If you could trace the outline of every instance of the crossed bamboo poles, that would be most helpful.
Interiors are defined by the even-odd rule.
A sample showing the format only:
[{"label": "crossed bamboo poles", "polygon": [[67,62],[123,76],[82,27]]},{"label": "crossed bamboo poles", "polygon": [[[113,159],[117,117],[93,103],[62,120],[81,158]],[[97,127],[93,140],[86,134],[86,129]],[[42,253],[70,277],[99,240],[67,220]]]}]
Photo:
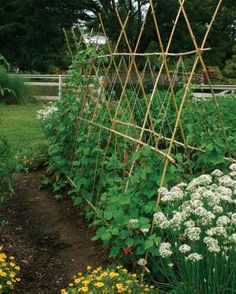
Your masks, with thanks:
[{"label": "crossed bamboo poles", "polygon": [[[109,132],[107,142],[104,153],[104,160],[105,160],[113,134],[120,136],[136,144],[135,152],[138,152],[142,146],[149,146],[153,151],[164,157],[164,165],[159,187],[163,187],[168,167],[170,163],[176,163],[172,153],[174,144],[184,147],[187,159],[190,157],[189,150],[196,150],[204,153],[204,150],[187,144],[181,119],[184,106],[186,102],[197,66],[200,63],[207,79],[216,108],[226,146],[228,151],[229,157],[231,153],[225,130],[220,108],[213,90],[202,55],[206,51],[210,48],[205,48],[206,42],[222,3],[222,0],[219,0],[200,46],[198,45],[190,22],[184,6],[186,0],[179,0],[179,7],[172,29],[166,49],[164,47],[157,20],[153,0],[149,0],[149,8],[143,22],[137,41],[136,45],[133,51],[130,45],[126,31],[127,26],[130,14],[129,13],[123,23],[118,10],[116,10],[117,17],[119,21],[121,29],[114,51],[110,45],[109,41],[101,16],[100,17],[100,27],[103,34],[105,36],[109,54],[98,57],[99,58],[109,57],[110,61],[107,72],[114,66],[117,78],[122,87],[122,89],[114,115],[112,118],[108,103],[105,106],[110,118],[111,127],[108,127],[94,121],[97,109],[96,106],[91,120],[80,116],[79,119],[89,124],[91,128],[96,127],[103,129]],[[172,134],[170,138],[164,137],[156,132],[151,113],[151,109],[160,80],[161,74],[165,70],[170,88],[170,92],[176,112],[176,119]],[[121,109],[122,102],[126,94],[126,89],[129,83],[132,69],[135,71],[142,94],[146,104],[146,111],[142,126],[137,126],[134,121],[125,122],[118,119],[118,115]],[[186,84],[180,105],[177,105],[173,82],[171,76],[167,58],[171,56],[173,57],[186,56],[188,55],[195,55],[195,59]],[[139,72],[136,57],[141,56],[145,57],[154,56],[162,56],[162,62],[154,84],[150,99],[148,100],[144,86],[144,82],[142,77]],[[173,53],[169,52],[181,14],[184,18],[195,50],[187,52]],[[158,42],[161,51],[152,53],[141,53],[137,52],[142,36],[145,27],[147,15],[151,11]],[[138,139],[134,138],[116,130],[117,123],[129,126],[139,130],[140,132]],[[119,70],[120,68],[115,58],[120,56],[123,57],[127,55],[130,59],[129,65],[124,61],[127,67],[126,77],[123,83]],[[146,131],[152,133],[155,139],[155,146],[152,146],[142,140]],[[130,167],[124,191],[128,190],[130,177],[131,177],[137,162],[134,160]],[[165,139],[169,144],[166,153],[158,148],[158,143],[161,137]],[[123,37],[129,52],[118,52],[119,46]],[[176,141],[176,135],[179,129],[183,142]],[[158,193],[156,204],[160,205],[162,196]],[[154,221],[152,221],[151,234],[154,230]],[[150,128],[147,128],[147,123],[150,123]],[[97,67],[93,62],[92,67]],[[148,259],[148,251],[145,258]],[[132,111],[129,110],[132,116]]]}]

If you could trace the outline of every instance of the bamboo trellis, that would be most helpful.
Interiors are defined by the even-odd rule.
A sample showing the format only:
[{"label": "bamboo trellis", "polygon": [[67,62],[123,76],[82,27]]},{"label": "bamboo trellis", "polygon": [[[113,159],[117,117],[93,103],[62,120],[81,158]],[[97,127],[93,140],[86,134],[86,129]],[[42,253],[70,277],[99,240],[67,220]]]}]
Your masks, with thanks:
[{"label": "bamboo trellis", "polygon": [[[204,149],[188,143],[186,131],[183,126],[182,119],[184,107],[189,101],[189,95],[197,68],[200,65],[207,79],[217,112],[217,116],[227,150],[227,156],[224,160],[232,160],[230,146],[226,134],[219,104],[212,88],[203,57],[204,52],[210,50],[206,45],[208,37],[221,6],[222,0],[218,0],[216,7],[208,26],[201,44],[197,44],[196,38],[185,7],[185,0],[179,0],[179,7],[166,47],[164,45],[158,22],[158,17],[155,12],[153,0],[150,0],[149,5],[138,36],[136,45],[133,50],[127,35],[127,28],[130,16],[129,12],[123,22],[118,9],[116,13],[120,26],[120,34],[115,45],[111,45],[101,15],[100,19],[100,25],[96,34],[97,41],[93,46],[98,50],[100,46],[98,40],[101,34],[106,38],[106,44],[101,46],[107,52],[88,59],[83,66],[84,80],[82,98],[80,95],[81,112],[78,118],[78,130],[86,123],[89,133],[96,129],[101,133],[105,131],[107,135],[103,156],[103,161],[108,157],[110,145],[120,139],[130,144],[133,153],[137,153],[143,146],[149,147],[151,151],[162,157],[164,162],[158,187],[163,187],[168,167],[178,164],[175,157],[175,146],[181,146],[186,158],[190,161],[190,154],[193,150],[204,154]],[[174,53],[170,51],[181,15],[183,17],[193,44],[193,50],[185,52]],[[159,45],[160,52],[139,53],[138,49],[144,32],[148,13],[151,14],[154,29],[156,33],[156,40]],[[177,73],[180,69],[182,60],[191,55],[194,60],[189,74],[184,76],[183,92],[180,100],[177,104],[176,92],[175,88]],[[126,178],[125,191],[129,188],[131,178],[138,161],[134,159],[125,171]],[[159,88],[163,74],[167,79],[167,90],[165,96],[158,100]],[[76,43],[76,47],[85,46],[91,46],[85,40],[84,32],[80,28],[80,38]],[[170,105],[172,105],[176,115],[175,122],[168,122],[167,115]],[[159,58],[160,66],[158,71],[152,69],[151,57]],[[138,124],[134,115],[134,109],[138,109],[141,118]],[[176,66],[174,72],[170,67],[170,58],[175,59]],[[146,80],[147,72],[150,79],[151,89],[147,90]],[[120,49],[122,40],[129,52],[124,52]],[[144,65],[140,71],[138,61],[141,57],[144,61]],[[157,191],[156,203],[160,206],[161,198]],[[159,103],[157,112],[153,111],[154,103]],[[119,143],[115,152],[122,152]],[[167,136],[164,125],[172,136]],[[144,107],[140,103],[140,95],[144,102]],[[118,83],[120,91],[114,91]],[[88,37],[95,35],[93,30]],[[166,148],[161,147],[164,140]],[[94,106],[90,112],[90,105]],[[151,229],[154,230],[154,221]],[[75,139],[74,150],[77,143]],[[98,141],[93,144],[100,144]],[[125,76],[120,73],[125,72]]]}]

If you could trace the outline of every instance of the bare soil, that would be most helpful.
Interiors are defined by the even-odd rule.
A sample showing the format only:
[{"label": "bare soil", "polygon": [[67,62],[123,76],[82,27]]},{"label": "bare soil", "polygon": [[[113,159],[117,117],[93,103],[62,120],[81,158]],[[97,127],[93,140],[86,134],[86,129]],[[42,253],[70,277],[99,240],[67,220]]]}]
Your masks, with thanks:
[{"label": "bare soil", "polygon": [[60,289],[64,288],[72,280],[74,275],[80,271],[84,271],[88,265],[96,266],[105,265],[107,262],[106,254],[100,244],[90,241],[94,232],[88,226],[79,209],[75,209],[70,203],[70,201],[63,201],[59,202],[55,200],[50,192],[46,190],[39,190],[40,181],[43,171],[27,174],[22,174],[16,175],[16,196],[10,199],[6,204],[4,208],[0,210],[0,218],[4,218],[8,223],[0,233],[0,243],[4,245],[5,251],[15,256],[21,268],[21,282],[17,287],[15,293],[49,294],[60,293]]}]

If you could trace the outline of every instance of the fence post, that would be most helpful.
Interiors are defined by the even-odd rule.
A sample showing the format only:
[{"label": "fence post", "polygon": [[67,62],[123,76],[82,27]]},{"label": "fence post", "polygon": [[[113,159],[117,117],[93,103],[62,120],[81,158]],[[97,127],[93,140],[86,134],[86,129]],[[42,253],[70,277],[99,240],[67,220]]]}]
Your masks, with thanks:
[{"label": "fence post", "polygon": [[59,91],[58,96],[60,100],[62,88],[62,77],[63,76],[59,75],[59,85],[58,89]]}]

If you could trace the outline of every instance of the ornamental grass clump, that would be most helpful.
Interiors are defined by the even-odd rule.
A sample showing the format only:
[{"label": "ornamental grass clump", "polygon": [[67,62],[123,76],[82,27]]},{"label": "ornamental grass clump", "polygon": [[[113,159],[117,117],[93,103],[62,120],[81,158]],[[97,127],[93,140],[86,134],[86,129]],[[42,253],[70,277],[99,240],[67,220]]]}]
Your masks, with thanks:
[{"label": "ornamental grass clump", "polygon": [[155,259],[156,268],[161,271],[167,281],[172,287],[172,293],[236,293],[236,208],[236,164],[232,164],[229,168],[229,174],[225,175],[220,170],[216,170],[210,175],[203,175],[193,180],[188,184],[182,183],[170,189],[162,188],[158,189],[161,196],[163,210],[154,214],[155,229],[162,237],[162,241],[159,246],[159,258]]},{"label": "ornamental grass clump", "polygon": [[7,255],[3,252],[3,248],[4,247],[0,246],[0,293],[11,293],[14,288],[14,284],[20,282],[19,274],[20,268],[20,267],[15,264],[15,259],[13,256],[7,257]]},{"label": "ornamental grass clump", "polygon": [[87,268],[87,272],[84,274],[80,272],[74,279],[74,283],[69,284],[69,288],[61,290],[61,294],[85,293],[96,294],[102,294],[129,293],[131,294],[136,293],[140,294],[145,293],[160,293],[154,287],[143,283],[138,279],[138,275],[130,273],[122,266],[118,266],[114,269],[102,269],[102,267],[97,267],[99,268],[93,270],[89,265]]}]

